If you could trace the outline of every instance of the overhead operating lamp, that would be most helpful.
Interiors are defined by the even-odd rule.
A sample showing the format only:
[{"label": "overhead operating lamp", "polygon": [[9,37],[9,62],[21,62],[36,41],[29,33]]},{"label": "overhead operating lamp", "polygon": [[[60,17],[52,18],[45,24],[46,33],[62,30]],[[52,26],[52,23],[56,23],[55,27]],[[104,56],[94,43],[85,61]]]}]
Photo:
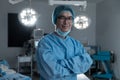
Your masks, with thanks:
[{"label": "overhead operating lamp", "polygon": [[23,1],[25,0],[8,0],[10,4],[16,4]]},{"label": "overhead operating lamp", "polygon": [[28,26],[34,26],[35,25],[37,20],[39,16],[37,12],[33,9],[31,7],[31,0],[30,1],[30,7],[28,8],[23,9],[19,14],[18,16],[19,20],[23,25]]},{"label": "overhead operating lamp", "polygon": [[84,29],[88,28],[88,27],[90,23],[90,19],[86,16],[82,15],[80,15],[76,16],[76,18],[74,20],[74,27],[78,29]]},{"label": "overhead operating lamp", "polygon": [[20,12],[18,18],[19,16],[19,20],[23,25],[28,26],[34,26],[37,20],[37,16],[38,17],[36,12],[34,12],[36,11],[30,8],[26,8]]},{"label": "overhead operating lamp", "polygon": [[87,1],[86,4],[82,5],[79,6],[80,11],[80,15],[76,16],[74,20],[74,27],[81,30],[81,29],[85,29],[88,28],[91,22],[90,18],[87,18],[89,17],[85,15],[86,8],[87,6]]},{"label": "overhead operating lamp", "polygon": [[86,3],[86,1],[84,0],[85,1],[72,0],[49,0],[49,5],[56,5],[54,4],[59,5],[72,5],[76,6],[85,5]]}]

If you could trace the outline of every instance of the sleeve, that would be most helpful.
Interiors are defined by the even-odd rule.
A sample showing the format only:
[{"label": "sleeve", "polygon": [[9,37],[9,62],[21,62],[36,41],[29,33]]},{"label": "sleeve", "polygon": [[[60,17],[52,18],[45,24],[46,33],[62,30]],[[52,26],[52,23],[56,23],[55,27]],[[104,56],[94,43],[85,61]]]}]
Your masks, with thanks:
[{"label": "sleeve", "polygon": [[51,48],[50,43],[49,45],[47,41],[43,41],[43,39],[38,45],[37,53],[37,57],[40,57],[38,59],[41,64],[40,67],[42,65],[48,76],[53,77],[63,77],[71,74],[71,71],[58,63],[58,61],[54,54],[52,50],[52,46]]},{"label": "sleeve", "polygon": [[69,69],[74,73],[79,74],[87,72],[88,68],[89,69],[93,62],[90,56],[86,51],[83,46],[79,44],[79,45],[75,47],[76,49],[75,53],[76,52],[77,52],[75,56],[71,58],[62,60],[61,59],[60,64]]}]

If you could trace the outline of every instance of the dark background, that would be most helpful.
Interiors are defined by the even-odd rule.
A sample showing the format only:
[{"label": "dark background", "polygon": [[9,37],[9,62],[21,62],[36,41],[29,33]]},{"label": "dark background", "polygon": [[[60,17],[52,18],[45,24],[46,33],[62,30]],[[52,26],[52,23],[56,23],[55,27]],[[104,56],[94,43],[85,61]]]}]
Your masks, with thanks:
[{"label": "dark background", "polygon": [[31,39],[31,35],[34,28],[35,30],[35,26],[29,27],[23,25],[19,22],[18,15],[17,13],[8,13],[8,47],[23,47],[24,42],[29,41],[27,40]]}]

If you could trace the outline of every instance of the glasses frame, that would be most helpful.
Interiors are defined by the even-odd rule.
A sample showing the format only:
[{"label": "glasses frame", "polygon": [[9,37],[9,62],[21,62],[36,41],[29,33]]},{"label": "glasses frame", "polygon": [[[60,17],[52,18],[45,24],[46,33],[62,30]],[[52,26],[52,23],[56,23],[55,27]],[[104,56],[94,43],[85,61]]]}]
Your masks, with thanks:
[{"label": "glasses frame", "polygon": [[57,19],[64,21],[73,21],[73,17],[71,16],[67,17],[60,15],[62,16],[58,16]]}]

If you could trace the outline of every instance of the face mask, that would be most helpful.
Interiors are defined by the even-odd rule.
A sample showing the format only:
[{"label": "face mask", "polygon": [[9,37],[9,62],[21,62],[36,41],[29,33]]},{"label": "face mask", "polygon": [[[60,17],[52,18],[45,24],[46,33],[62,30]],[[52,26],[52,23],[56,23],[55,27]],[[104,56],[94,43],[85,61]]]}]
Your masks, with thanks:
[{"label": "face mask", "polygon": [[56,31],[59,35],[65,37],[70,33],[71,29],[69,31],[65,32],[61,31],[58,27],[56,30]]}]

